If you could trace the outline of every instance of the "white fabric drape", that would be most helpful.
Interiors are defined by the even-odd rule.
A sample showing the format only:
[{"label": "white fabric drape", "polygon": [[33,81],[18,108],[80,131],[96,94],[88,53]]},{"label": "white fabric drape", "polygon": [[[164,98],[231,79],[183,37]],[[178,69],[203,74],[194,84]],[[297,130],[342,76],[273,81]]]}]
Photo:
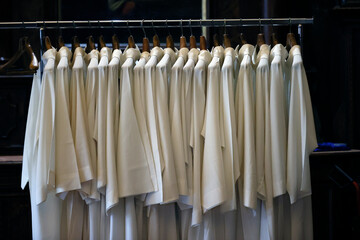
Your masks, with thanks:
[{"label": "white fabric drape", "polygon": [[65,47],[47,50],[43,55],[44,71],[34,74],[25,139],[21,188],[29,181],[34,239],[197,239],[259,239],[263,240],[312,239],[311,185],[310,178],[309,155],[317,145],[309,89],[299,46],[293,46],[289,53],[280,43],[274,46],[262,45],[257,49],[249,43],[235,49],[218,46],[211,51],[183,48],[179,50],[155,47],[149,52],[140,53],[138,47],[122,50],[105,47],[99,51],[94,49],[87,54],[79,46],[73,53]]}]

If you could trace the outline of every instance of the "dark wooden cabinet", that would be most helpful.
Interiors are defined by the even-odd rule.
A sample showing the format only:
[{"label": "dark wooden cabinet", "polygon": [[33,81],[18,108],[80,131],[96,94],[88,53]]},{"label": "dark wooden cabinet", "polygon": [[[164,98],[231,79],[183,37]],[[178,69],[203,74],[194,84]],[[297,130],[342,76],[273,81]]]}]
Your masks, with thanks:
[{"label": "dark wooden cabinet", "polygon": [[32,83],[33,75],[0,75],[0,140],[0,155],[22,155],[25,132],[27,115]]},{"label": "dark wooden cabinet", "polygon": [[354,187],[350,181],[337,170],[336,165],[360,184],[360,150],[353,150],[351,151],[313,153],[310,158],[312,190],[313,223],[314,229],[314,239],[343,240],[341,239],[354,240],[359,239],[360,233],[360,216],[358,216],[356,201],[356,192]]},{"label": "dark wooden cabinet", "polygon": [[31,216],[30,197],[28,187],[26,187],[23,191],[20,186],[21,180],[21,173],[22,165],[21,156],[12,156],[8,157],[0,157],[0,227],[1,239],[32,239],[31,220]]}]

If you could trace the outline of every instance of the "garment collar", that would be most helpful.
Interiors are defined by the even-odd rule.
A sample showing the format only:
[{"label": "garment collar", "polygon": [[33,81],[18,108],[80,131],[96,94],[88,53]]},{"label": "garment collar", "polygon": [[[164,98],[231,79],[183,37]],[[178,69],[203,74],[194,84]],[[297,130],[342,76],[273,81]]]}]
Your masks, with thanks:
[{"label": "garment collar", "polygon": [[240,48],[239,53],[239,61],[240,63],[245,55],[249,55],[251,56],[254,50],[254,46],[250,44],[245,44]]},{"label": "garment collar", "polygon": [[124,54],[126,58],[131,58],[135,61],[139,59],[140,57],[140,52],[138,48],[128,48],[125,52]]},{"label": "garment collar", "polygon": [[54,59],[55,61],[57,52],[55,48],[50,48],[52,49],[48,49],[43,55],[42,62],[43,60],[44,65],[46,65],[46,63],[47,63],[49,59]]},{"label": "garment collar", "polygon": [[181,48],[178,52],[178,56],[180,59],[180,57],[184,59],[185,63],[186,62],[188,57],[189,49],[184,47],[185,48]]},{"label": "garment collar", "polygon": [[273,60],[275,56],[280,56],[282,60],[282,61],[286,61],[285,60],[288,56],[288,52],[285,47],[281,44],[277,44],[271,49],[270,58],[271,62]]},{"label": "garment collar", "polygon": [[[266,44],[262,44],[259,49],[259,51],[257,54],[256,51],[253,52],[254,62],[256,66],[258,65],[261,59],[267,59],[268,61],[270,52],[270,46]],[[256,47],[255,48],[256,50]]]},{"label": "garment collar", "polygon": [[170,57],[171,65],[173,65],[175,63],[177,55],[176,57],[176,55],[175,51],[173,49],[169,48],[165,48],[164,50],[164,54],[168,54]]},{"label": "garment collar", "polygon": [[235,50],[231,47],[229,47],[225,49],[224,52],[225,57],[227,56],[231,56],[233,62],[235,59]]},{"label": "garment collar", "polygon": [[207,63],[205,64],[209,64],[211,61],[211,53],[207,50],[201,50],[199,56],[198,55],[198,60],[202,60],[203,61]]},{"label": "garment collar", "polygon": [[114,58],[118,58],[120,60],[122,52],[122,51],[118,49],[114,49],[112,53],[112,60]]},{"label": "garment collar", "polygon": [[301,49],[299,45],[296,45],[292,47],[289,52],[289,56],[287,60],[287,63],[291,65],[293,61],[294,56],[299,55],[301,56]]},{"label": "garment collar", "polygon": [[72,52],[65,46],[64,46],[62,47],[61,47],[57,53],[57,57],[59,60],[63,57],[65,57],[69,60],[67,61],[70,61],[72,56]]},{"label": "garment collar", "polygon": [[192,48],[188,53],[188,58],[191,59],[196,63],[198,59],[198,56],[200,52],[197,48]]},{"label": "garment collar", "polygon": [[158,60],[159,62],[160,60],[163,56],[164,54],[164,50],[159,47],[153,47],[150,53],[151,56],[156,56]]},{"label": "garment collar", "polygon": [[112,54],[111,49],[107,47],[103,47],[100,51],[100,58],[104,57],[108,57],[106,58],[110,59]]}]

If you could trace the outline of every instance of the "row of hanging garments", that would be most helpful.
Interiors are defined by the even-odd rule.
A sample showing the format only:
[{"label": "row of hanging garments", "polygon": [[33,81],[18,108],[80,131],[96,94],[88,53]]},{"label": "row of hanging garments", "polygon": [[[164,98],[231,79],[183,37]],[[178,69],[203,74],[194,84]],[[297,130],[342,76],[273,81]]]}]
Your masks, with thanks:
[{"label": "row of hanging garments", "polygon": [[89,37],[86,53],[75,38],[72,51],[65,46],[60,38],[58,51],[52,47],[48,37],[45,42],[48,50],[42,55],[43,72],[34,74],[27,124],[23,158],[22,188],[29,182],[31,198],[33,239],[223,239],[312,239],[311,186],[310,182],[309,155],[317,145],[310,96],[300,48],[293,42],[289,52],[279,42],[272,47],[264,43],[255,47],[246,43],[233,49],[226,35],[223,45],[207,50],[205,37],[200,36],[200,50],[196,46],[195,36],[190,36],[190,51],[187,46],[185,36],[180,37],[180,50],[176,50],[169,35],[166,49],[159,48],[159,39],[154,36],[154,46],[150,51],[148,40],[144,38],[142,53],[130,36],[128,48],[121,52],[117,39],[113,36],[113,49],[108,48],[101,37],[97,51],[93,39]]}]

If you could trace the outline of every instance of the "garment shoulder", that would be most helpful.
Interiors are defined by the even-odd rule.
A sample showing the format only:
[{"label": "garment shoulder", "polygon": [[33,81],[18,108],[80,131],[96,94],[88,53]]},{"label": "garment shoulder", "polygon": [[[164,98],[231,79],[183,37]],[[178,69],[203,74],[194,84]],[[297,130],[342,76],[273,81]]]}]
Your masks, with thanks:
[{"label": "garment shoulder", "polygon": [[83,69],[83,66],[84,62],[82,56],[76,56],[75,63],[74,61],[73,69],[76,70]]},{"label": "garment shoulder", "polygon": [[230,56],[226,56],[222,67],[223,70],[230,69],[234,68],[233,67],[233,58]]},{"label": "garment shoulder", "polygon": [[65,69],[69,67],[67,58],[61,58],[57,66],[57,69]]}]

